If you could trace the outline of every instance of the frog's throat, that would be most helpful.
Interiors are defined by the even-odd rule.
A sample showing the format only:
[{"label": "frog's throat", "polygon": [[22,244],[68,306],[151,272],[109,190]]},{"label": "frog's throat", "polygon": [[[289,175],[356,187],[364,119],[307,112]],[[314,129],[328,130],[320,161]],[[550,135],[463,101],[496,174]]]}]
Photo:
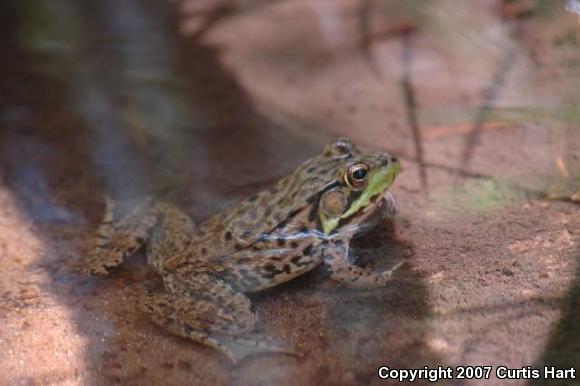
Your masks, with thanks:
[{"label": "frog's throat", "polygon": [[360,211],[371,207],[377,197],[385,192],[393,183],[401,168],[398,162],[377,169],[371,172],[369,176],[369,182],[366,188],[357,200],[355,200],[347,210],[340,217],[328,218],[322,217],[321,220],[324,234],[329,235],[333,230],[337,228],[341,220],[351,217]]}]

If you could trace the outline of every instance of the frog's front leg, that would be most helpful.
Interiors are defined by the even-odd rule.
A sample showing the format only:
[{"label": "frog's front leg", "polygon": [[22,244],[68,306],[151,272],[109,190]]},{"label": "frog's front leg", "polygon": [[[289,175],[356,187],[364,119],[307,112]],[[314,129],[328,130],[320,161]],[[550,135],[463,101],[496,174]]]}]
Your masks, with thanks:
[{"label": "frog's front leg", "polygon": [[391,269],[379,273],[375,273],[367,269],[355,265],[350,262],[348,241],[338,240],[327,245],[323,252],[323,262],[328,265],[332,273],[330,278],[347,286],[357,288],[368,288],[384,286],[390,281],[395,271],[402,266],[404,262],[400,262],[394,265]]},{"label": "frog's front leg", "polygon": [[169,276],[164,277],[165,284],[168,292],[157,293],[146,296],[139,303],[139,308],[149,316],[153,322],[173,333],[217,349],[224,353],[235,363],[239,360],[251,354],[270,352],[293,353],[287,349],[275,346],[273,343],[241,336],[254,328],[257,318],[251,308],[250,299],[244,294],[240,292],[211,272],[190,272],[187,277]]}]

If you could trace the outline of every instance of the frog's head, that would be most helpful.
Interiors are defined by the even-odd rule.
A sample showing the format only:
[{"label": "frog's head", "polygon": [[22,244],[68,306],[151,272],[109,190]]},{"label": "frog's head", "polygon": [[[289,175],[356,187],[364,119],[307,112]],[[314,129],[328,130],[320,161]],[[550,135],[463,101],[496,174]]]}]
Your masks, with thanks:
[{"label": "frog's head", "polygon": [[[359,231],[364,225],[372,224],[371,214],[381,213],[381,207],[386,207],[385,195],[401,168],[397,158],[383,152],[362,152],[346,139],[337,139],[329,144],[323,153],[305,161],[292,172],[272,186],[246,199],[233,203],[220,214],[219,223],[226,226],[228,237],[237,241],[240,246],[249,245],[267,235],[277,232],[277,236],[302,238],[313,235],[325,237],[331,236],[346,237]],[[294,236],[288,232],[299,232]]]},{"label": "frog's head", "polygon": [[360,152],[348,139],[340,138],[330,143],[326,148],[323,157],[336,160],[334,164],[334,183],[321,193],[318,203],[318,214],[323,233],[326,234],[357,231],[380,206],[385,204],[383,198],[395,179],[401,168],[399,161],[394,157],[384,152]]}]

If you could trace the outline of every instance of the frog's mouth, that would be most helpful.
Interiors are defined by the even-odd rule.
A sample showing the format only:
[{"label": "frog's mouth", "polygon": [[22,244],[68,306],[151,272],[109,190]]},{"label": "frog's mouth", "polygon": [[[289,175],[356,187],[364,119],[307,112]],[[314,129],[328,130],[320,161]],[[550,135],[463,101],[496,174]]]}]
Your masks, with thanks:
[{"label": "frog's mouth", "polygon": [[386,209],[389,204],[388,202],[394,200],[391,194],[387,191],[384,192],[376,195],[371,198],[369,204],[355,213],[351,217],[344,219],[346,223],[347,222],[355,222],[357,223],[364,220],[363,218],[367,218],[371,216],[375,213]]},{"label": "frog's mouth", "polygon": [[[394,200],[387,191],[372,197],[371,203],[350,216],[350,217],[341,219],[336,229],[336,237],[351,237],[355,234],[363,233],[374,226],[379,222],[387,218],[392,218],[396,213],[396,208],[394,205]],[[390,200],[392,204],[388,204]]]},{"label": "frog's mouth", "polygon": [[381,206],[385,199],[385,195],[386,197],[389,193],[387,192],[382,193],[384,194],[378,194],[372,197],[371,197],[369,205],[361,209],[358,213],[363,213],[373,212],[378,209],[377,207]]}]

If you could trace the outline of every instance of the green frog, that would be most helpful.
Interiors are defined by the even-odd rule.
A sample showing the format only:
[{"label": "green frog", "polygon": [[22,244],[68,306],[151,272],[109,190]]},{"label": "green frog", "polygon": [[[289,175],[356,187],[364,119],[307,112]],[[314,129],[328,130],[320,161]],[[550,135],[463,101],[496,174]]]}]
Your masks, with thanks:
[{"label": "green frog", "polygon": [[163,278],[164,291],[147,294],[137,305],[152,321],[173,333],[220,350],[234,361],[256,351],[290,351],[263,340],[244,337],[254,329],[257,319],[246,294],[279,285],[324,264],[330,269],[332,279],[347,286],[365,288],[385,285],[402,263],[397,264],[386,272],[376,273],[353,264],[349,251],[349,244],[354,235],[364,230],[381,218],[394,217],[397,211],[393,197],[387,192],[401,169],[399,160],[384,152],[362,152],[346,138],[340,138],[327,145],[323,153],[304,162],[291,173],[263,191],[235,202],[196,227],[184,212],[170,204],[145,200],[122,218],[116,218],[114,207],[109,203],[97,235],[97,246],[88,259],[88,271],[94,274],[105,274],[142,246],[146,244],[148,264]]}]

